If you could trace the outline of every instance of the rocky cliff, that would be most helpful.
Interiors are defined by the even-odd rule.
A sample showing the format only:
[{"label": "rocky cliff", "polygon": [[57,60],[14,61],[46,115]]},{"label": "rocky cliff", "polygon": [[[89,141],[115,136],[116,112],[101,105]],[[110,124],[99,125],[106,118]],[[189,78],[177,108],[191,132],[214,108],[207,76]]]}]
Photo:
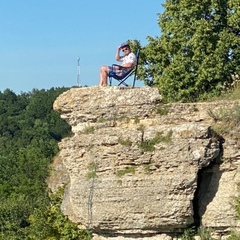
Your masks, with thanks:
[{"label": "rocky cliff", "polygon": [[213,229],[218,238],[229,233],[231,229],[240,226],[233,207],[234,200],[238,195],[238,185],[240,181],[239,166],[240,159],[239,142],[238,138],[220,136],[212,130],[213,120],[209,112],[230,107],[237,103],[222,101],[218,102],[161,104],[161,96],[157,89],[148,87],[136,88],[102,87],[88,87],[86,88],[73,88],[59,96],[54,103],[54,109],[61,113],[61,117],[67,120],[72,127],[73,136],[63,139],[59,145],[60,153],[54,164],[49,184],[53,191],[64,184],[66,185],[62,211],[73,221],[84,227],[92,229],[99,236],[104,236],[109,239],[117,237],[123,239],[173,239],[186,228],[192,225],[201,226]]}]

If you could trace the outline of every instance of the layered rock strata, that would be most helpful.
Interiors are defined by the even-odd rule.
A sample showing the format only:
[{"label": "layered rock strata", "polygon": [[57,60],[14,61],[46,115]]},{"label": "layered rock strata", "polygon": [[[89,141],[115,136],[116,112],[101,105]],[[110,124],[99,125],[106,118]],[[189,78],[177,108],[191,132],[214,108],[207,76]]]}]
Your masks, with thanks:
[{"label": "layered rock strata", "polygon": [[85,88],[73,88],[59,96],[54,103],[54,109],[60,112],[62,118],[66,119],[72,127],[73,136],[65,139],[59,144],[60,152],[59,157],[51,178],[55,180],[51,187],[54,191],[58,187],[67,184],[61,210],[72,220],[100,235],[113,236],[121,236],[126,239],[137,238],[141,239],[148,236],[156,236],[164,232],[171,239],[185,228],[200,221],[199,224],[219,230],[219,235],[239,225],[233,206],[233,200],[238,194],[237,186],[240,180],[239,171],[239,144],[237,140],[227,139],[220,137],[211,129],[212,119],[209,114],[211,110],[226,106],[226,102],[187,104],[182,103],[165,105],[161,103],[161,96],[157,89],[148,87],[138,88],[100,87],[89,87]]}]

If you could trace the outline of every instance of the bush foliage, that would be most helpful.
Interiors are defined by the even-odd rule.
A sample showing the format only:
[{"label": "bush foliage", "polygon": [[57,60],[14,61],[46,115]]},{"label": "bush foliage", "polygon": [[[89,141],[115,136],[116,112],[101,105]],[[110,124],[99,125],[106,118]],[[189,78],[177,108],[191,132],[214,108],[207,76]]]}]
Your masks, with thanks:
[{"label": "bush foliage", "polygon": [[[226,90],[229,89],[233,81],[232,76],[240,72],[240,19],[239,0],[224,0],[220,1],[206,0],[197,1],[187,0],[183,1],[179,0],[166,0],[163,6],[166,10],[161,14],[159,14],[158,22],[161,32],[161,36],[153,38],[149,36],[147,45],[141,49],[140,62],[138,73],[138,78],[144,81],[148,85],[154,85],[158,87],[165,101],[195,101],[205,99],[210,95],[217,96]],[[132,41],[133,49],[141,44],[137,41]]]},{"label": "bush foliage", "polygon": [[75,224],[71,223],[60,211],[60,205],[61,201],[59,194],[55,196],[47,193],[46,179],[49,173],[49,165],[58,151],[58,141],[70,134],[71,130],[70,126],[63,120],[62,120],[57,112],[53,111],[52,105],[57,96],[67,89],[63,88],[52,89],[48,90],[38,90],[34,89],[31,93],[22,93],[18,95],[8,89],[0,93],[0,167],[1,165],[0,178],[0,239],[86,239],[90,239],[89,233],[85,231],[80,231]]}]

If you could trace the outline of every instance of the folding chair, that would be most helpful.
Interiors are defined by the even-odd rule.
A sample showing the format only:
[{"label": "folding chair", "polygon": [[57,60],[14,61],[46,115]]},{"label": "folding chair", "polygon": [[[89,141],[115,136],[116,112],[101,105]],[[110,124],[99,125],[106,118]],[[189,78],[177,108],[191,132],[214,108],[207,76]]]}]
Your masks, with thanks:
[{"label": "folding chair", "polygon": [[[136,53],[136,56],[137,60],[136,65],[127,72],[120,76],[116,75],[116,73],[110,73],[109,76],[109,82],[111,87],[112,85],[112,78],[116,79],[119,83],[118,84],[118,86],[122,85],[127,86],[129,85],[125,82],[134,72],[134,76],[133,85],[132,87],[134,88],[137,75],[138,66],[138,62],[140,53],[140,49],[138,49]],[[118,66],[122,68],[121,66],[116,64],[112,64],[112,66]]]}]

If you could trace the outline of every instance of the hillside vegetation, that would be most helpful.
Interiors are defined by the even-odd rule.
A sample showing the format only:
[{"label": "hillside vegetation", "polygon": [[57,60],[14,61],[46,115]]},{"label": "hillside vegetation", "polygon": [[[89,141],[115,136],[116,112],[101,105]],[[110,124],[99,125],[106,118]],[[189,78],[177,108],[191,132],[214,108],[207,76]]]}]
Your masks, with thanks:
[{"label": "hillside vegetation", "polygon": [[0,165],[1,169],[0,174],[0,239],[57,239],[88,239],[88,233],[78,229],[76,225],[71,223],[60,211],[60,206],[62,193],[60,192],[54,195],[47,191],[46,179],[49,173],[49,166],[53,158],[58,152],[58,147],[57,143],[64,137],[70,134],[71,130],[69,125],[65,121],[60,118],[59,114],[52,109],[53,102],[57,96],[67,89],[65,88],[52,89],[48,90],[34,90],[30,93],[24,93],[17,95],[8,89],[0,93]]}]

